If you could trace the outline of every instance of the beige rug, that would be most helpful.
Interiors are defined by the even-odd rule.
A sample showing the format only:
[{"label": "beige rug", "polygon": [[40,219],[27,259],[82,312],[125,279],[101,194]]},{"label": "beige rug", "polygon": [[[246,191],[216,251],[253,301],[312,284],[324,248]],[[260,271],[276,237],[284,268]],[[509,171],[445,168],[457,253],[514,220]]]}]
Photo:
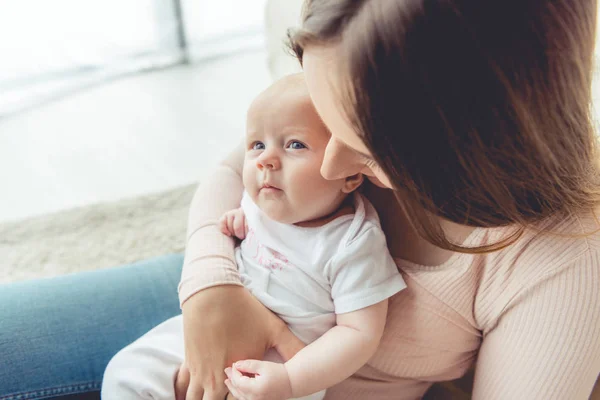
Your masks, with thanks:
[{"label": "beige rug", "polygon": [[0,223],[0,283],[42,277],[46,277],[79,271],[110,267],[170,253],[184,252],[188,208],[197,184],[193,184],[164,192],[108,203],[103,203],[14,222]]}]

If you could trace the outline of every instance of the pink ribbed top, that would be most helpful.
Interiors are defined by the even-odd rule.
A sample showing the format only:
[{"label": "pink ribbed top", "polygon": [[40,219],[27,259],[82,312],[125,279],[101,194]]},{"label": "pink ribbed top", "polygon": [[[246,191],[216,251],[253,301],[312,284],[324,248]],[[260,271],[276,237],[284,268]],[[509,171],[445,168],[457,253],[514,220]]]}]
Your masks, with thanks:
[{"label": "pink ribbed top", "polygon": [[[327,391],[327,400],[390,399],[419,399],[433,382],[459,378],[475,362],[476,368],[473,399],[529,399],[587,399],[600,369],[600,234],[581,235],[596,230],[597,223],[591,214],[558,221],[549,221],[538,228],[548,228],[559,234],[543,234],[530,229],[515,244],[501,251],[482,255],[456,254],[441,266],[431,267],[396,260],[408,288],[390,299],[388,322],[378,351],[368,364],[348,380]],[[179,290],[181,303],[203,288],[225,284],[241,285],[234,260],[233,241],[218,232],[216,221],[225,211],[239,206],[242,190],[241,178],[233,168],[222,166],[197,192],[190,211],[186,257]],[[507,233],[507,228],[477,229],[466,240],[465,245],[477,245],[496,241]]]}]

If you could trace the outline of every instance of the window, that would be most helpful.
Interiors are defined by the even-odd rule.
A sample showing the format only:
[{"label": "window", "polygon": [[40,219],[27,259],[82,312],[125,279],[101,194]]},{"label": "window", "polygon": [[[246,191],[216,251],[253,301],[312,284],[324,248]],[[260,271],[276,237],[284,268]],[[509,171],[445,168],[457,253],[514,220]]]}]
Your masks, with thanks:
[{"label": "window", "polygon": [[0,117],[23,109],[27,107],[101,81],[134,72],[157,68],[224,53],[244,47],[261,45],[262,41],[262,18],[265,0],[222,0],[218,2],[205,0],[106,0],[98,1],[56,0],[49,2],[34,0],[10,0],[0,2],[0,47],[2,62],[0,66]]}]

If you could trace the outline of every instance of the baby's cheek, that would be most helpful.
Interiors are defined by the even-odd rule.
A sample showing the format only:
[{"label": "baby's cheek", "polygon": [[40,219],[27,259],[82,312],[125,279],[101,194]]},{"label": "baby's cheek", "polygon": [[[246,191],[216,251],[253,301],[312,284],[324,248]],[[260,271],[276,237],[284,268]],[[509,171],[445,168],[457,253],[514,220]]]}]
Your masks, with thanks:
[{"label": "baby's cheek", "polygon": [[323,178],[318,169],[306,168],[298,179],[297,186],[299,196],[298,197],[299,202],[303,203],[305,207],[311,208],[311,213],[319,210],[324,207],[326,207],[335,200],[342,188],[341,180],[327,180]]},{"label": "baby's cheek", "polygon": [[256,180],[255,173],[252,167],[246,163],[245,162],[242,174],[242,178],[244,187],[249,193],[254,192],[256,189],[256,184],[257,186]]},{"label": "baby's cheek", "polygon": [[310,167],[305,167],[300,169],[299,169],[295,175],[295,184],[296,188],[300,189],[300,193],[313,192],[321,190],[327,186],[327,182],[322,176],[318,168]]}]

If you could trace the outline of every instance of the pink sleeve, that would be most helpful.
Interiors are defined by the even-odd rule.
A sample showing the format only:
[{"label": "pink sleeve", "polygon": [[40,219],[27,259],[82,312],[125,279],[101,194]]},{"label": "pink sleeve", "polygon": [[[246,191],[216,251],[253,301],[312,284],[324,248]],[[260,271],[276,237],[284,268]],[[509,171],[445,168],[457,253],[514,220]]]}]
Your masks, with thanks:
[{"label": "pink sleeve", "polygon": [[600,370],[600,267],[600,260],[597,252],[589,251],[560,273],[550,274],[519,295],[507,306],[495,327],[485,334],[476,365],[473,399],[500,400],[527,399],[588,399]]},{"label": "pink sleeve", "polygon": [[242,285],[239,276],[234,255],[234,241],[220,232],[218,225],[218,220],[225,212],[239,207],[243,191],[241,172],[243,160],[243,149],[239,147],[199,186],[191,203],[188,220],[187,239],[184,263],[181,279],[178,289],[180,305],[197,292],[210,287],[220,285]]}]

